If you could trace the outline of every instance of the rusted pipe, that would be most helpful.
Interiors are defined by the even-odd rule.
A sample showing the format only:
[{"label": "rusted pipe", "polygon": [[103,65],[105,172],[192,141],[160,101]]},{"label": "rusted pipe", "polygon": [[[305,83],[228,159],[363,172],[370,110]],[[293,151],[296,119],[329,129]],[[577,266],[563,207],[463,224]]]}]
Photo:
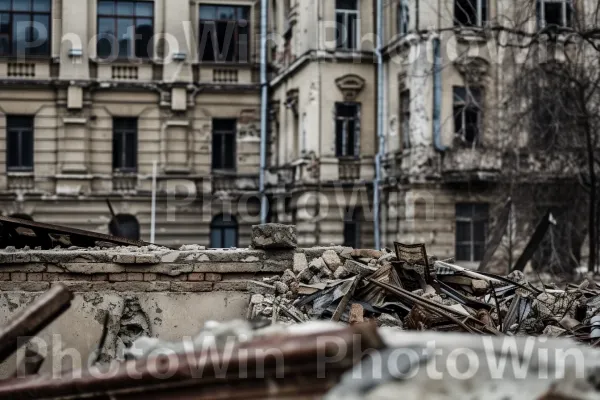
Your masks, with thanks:
[{"label": "rusted pipe", "polygon": [[58,285],[53,287],[42,295],[31,304],[13,317],[6,326],[0,328],[0,362],[3,362],[28,341],[23,339],[37,334],[70,307],[71,301],[74,295],[63,285]]}]

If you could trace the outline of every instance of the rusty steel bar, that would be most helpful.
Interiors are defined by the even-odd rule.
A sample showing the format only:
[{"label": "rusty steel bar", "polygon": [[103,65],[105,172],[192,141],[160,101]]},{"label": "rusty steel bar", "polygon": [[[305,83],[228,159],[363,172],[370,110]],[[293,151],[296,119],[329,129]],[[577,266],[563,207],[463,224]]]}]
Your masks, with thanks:
[{"label": "rusty steel bar", "polygon": [[[360,324],[348,328],[308,335],[284,335],[261,339],[241,345],[234,351],[215,352],[209,348],[195,353],[172,354],[122,363],[116,370],[108,371],[100,367],[77,374],[66,374],[61,377],[26,377],[21,379],[0,382],[0,399],[27,399],[73,397],[91,397],[106,398],[107,394],[114,398],[118,398],[124,394],[151,392],[176,387],[195,387],[199,389],[208,385],[229,385],[242,381],[251,382],[256,371],[255,367],[261,367],[268,377],[278,371],[285,374],[280,380],[294,379],[298,370],[306,369],[315,374],[324,357],[330,357],[329,368],[347,370],[359,360],[366,350],[383,348],[384,343],[377,333],[376,325]],[[337,357],[341,351],[346,351],[342,357]]]},{"label": "rusty steel bar", "polygon": [[53,287],[20,312],[15,315],[8,323],[0,329],[0,362],[2,362],[12,355],[21,346],[27,342],[24,338],[34,336],[70,307],[71,301],[74,295],[63,285],[58,285]]}]

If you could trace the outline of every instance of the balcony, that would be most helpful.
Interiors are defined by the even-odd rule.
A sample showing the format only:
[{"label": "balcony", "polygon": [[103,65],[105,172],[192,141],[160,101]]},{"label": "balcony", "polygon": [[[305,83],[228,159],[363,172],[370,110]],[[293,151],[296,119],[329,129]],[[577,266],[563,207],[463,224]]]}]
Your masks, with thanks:
[{"label": "balcony", "polygon": [[497,181],[500,177],[503,165],[503,161],[501,152],[495,149],[469,148],[453,148],[443,155],[441,167],[442,178],[447,182],[482,181]]},{"label": "balcony", "polygon": [[339,158],[338,162],[338,172],[339,180],[344,181],[351,181],[360,179],[361,173],[361,160],[353,157],[351,158]]},{"label": "balcony", "polygon": [[240,174],[233,171],[213,171],[213,175],[211,177],[211,185],[212,193],[225,192],[251,192],[259,190],[259,177],[255,174]]}]

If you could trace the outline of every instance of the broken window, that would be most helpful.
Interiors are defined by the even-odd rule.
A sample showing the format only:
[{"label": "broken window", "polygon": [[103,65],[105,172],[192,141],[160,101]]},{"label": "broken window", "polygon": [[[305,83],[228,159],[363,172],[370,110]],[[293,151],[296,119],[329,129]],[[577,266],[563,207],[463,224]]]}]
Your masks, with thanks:
[{"label": "broken window", "polygon": [[137,172],[137,157],[138,139],[137,118],[113,118],[113,170],[120,172]]},{"label": "broken window", "polygon": [[154,1],[144,1],[100,0],[97,7],[98,23],[97,55],[101,58],[127,58],[134,57],[147,59],[152,57],[153,53],[154,17]]},{"label": "broken window", "polygon": [[337,48],[345,50],[357,50],[359,32],[359,11],[358,6],[359,0],[336,0],[336,13],[337,37]]},{"label": "broken window", "polygon": [[410,90],[403,90],[400,94],[400,116],[401,120],[400,122],[401,136],[404,150],[411,147],[410,138],[410,119],[411,115],[410,110]]},{"label": "broken window", "polygon": [[480,132],[482,125],[482,92],[480,88],[474,87],[454,87],[453,92],[453,108],[454,112],[455,134],[468,144],[474,144],[478,142],[480,138]]},{"label": "broken window", "polygon": [[51,0],[4,0],[0,2],[0,56],[50,56],[51,9]]},{"label": "broken window", "polygon": [[212,166],[213,170],[235,170],[236,166],[236,119],[213,119],[212,144]]},{"label": "broken window", "polygon": [[201,61],[216,62],[249,62],[250,28],[249,24],[250,12],[250,7],[246,6],[220,5],[200,5],[199,12],[200,21],[199,24],[199,52]]},{"label": "broken window", "polygon": [[480,261],[483,257],[485,250],[487,226],[489,215],[489,208],[487,204],[477,203],[460,203],[456,205],[456,243],[455,256],[457,261],[469,261],[471,262]]},{"label": "broken window", "polygon": [[361,248],[361,224],[362,210],[358,207],[354,207],[347,212],[344,218],[344,241],[343,245],[348,247],[357,248]]},{"label": "broken window", "polygon": [[487,20],[487,0],[455,0],[454,5],[454,26],[477,27],[483,27]]},{"label": "broken window", "polygon": [[360,145],[360,104],[356,103],[336,103],[335,108],[336,149],[336,157],[356,157],[359,155]]},{"label": "broken window", "polygon": [[538,27],[541,29],[549,26],[568,27],[572,26],[573,7],[571,0],[537,0],[536,5],[536,11],[538,23]]},{"label": "broken window", "polygon": [[210,235],[210,248],[230,248],[238,246],[238,224],[236,218],[229,214],[221,214],[213,218],[210,227],[211,230]]},{"label": "broken window", "polygon": [[30,116],[7,116],[6,119],[7,129],[6,127],[7,147],[6,155],[7,159],[7,171],[33,171],[34,166],[33,162],[34,156],[34,118]]},{"label": "broken window", "polygon": [[409,11],[409,7],[408,0],[399,0],[397,11],[397,18],[398,34],[402,36],[407,34],[410,20]]}]

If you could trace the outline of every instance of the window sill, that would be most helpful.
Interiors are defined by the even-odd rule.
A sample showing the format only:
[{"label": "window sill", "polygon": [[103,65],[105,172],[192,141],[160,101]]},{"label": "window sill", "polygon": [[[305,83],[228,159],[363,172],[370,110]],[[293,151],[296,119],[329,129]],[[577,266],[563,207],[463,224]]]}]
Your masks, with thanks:
[{"label": "window sill", "polygon": [[112,175],[113,175],[114,178],[124,178],[137,177],[138,173],[137,171],[127,171],[115,170]]},{"label": "window sill", "polygon": [[163,64],[163,60],[156,58],[119,58],[108,60],[100,59],[96,57],[90,57],[90,62],[100,65],[116,65],[120,64],[129,65],[144,65]]},{"label": "window sill", "polygon": [[197,60],[190,63],[195,66],[218,67],[235,67],[239,68],[246,67],[251,67],[255,65],[249,61],[248,62],[230,61],[200,61]]},{"label": "window sill", "polygon": [[6,174],[9,177],[16,177],[23,178],[34,177],[34,172],[33,170],[29,170],[27,171],[7,171]]},{"label": "window sill", "polygon": [[235,169],[212,169],[211,173],[217,178],[222,177],[236,177],[237,175],[237,170]]},{"label": "window sill", "polygon": [[488,38],[484,28],[480,27],[466,27],[462,26],[455,29],[457,38],[459,41],[466,42],[486,42]]},{"label": "window sill", "polygon": [[51,62],[53,61],[53,57],[51,55],[45,56],[4,56],[0,55],[0,62],[24,62],[22,63],[31,62]]}]

